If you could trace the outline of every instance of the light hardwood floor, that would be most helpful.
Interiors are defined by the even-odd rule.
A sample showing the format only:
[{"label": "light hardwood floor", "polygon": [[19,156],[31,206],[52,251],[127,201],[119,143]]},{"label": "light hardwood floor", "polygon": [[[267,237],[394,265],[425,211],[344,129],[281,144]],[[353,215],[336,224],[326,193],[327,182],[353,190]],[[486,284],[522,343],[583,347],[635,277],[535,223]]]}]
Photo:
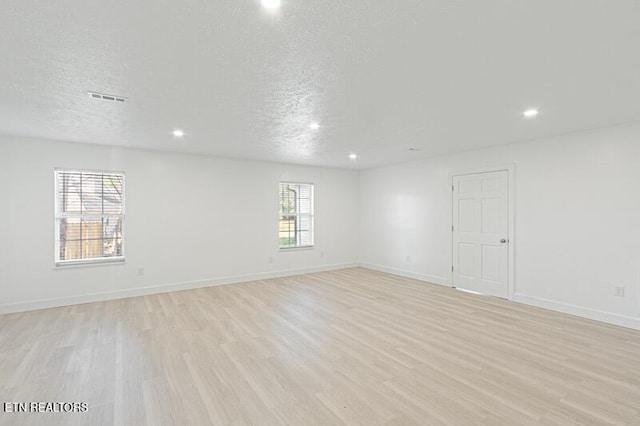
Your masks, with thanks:
[{"label": "light hardwood floor", "polygon": [[0,424],[65,425],[77,424],[104,425],[316,425],[561,424],[640,424],[640,332],[376,272],[358,268],[0,316],[0,401],[87,401],[90,410],[83,414],[0,414]]}]

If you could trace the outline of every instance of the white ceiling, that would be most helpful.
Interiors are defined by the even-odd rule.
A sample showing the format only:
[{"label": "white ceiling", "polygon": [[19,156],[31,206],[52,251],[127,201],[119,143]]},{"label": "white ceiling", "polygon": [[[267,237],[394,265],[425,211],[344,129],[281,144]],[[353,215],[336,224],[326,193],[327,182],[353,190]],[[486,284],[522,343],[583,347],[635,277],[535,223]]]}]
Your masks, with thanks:
[{"label": "white ceiling", "polygon": [[[612,125],[640,119],[640,1],[634,0],[284,0],[278,14],[268,13],[257,0],[61,0],[55,1],[3,0],[0,23],[0,132],[63,140],[327,166],[364,168],[422,157]],[[92,100],[87,90],[127,97],[127,104]],[[527,107],[540,107],[540,117],[526,121],[520,114]],[[174,128],[183,128],[188,135],[179,141],[170,134]],[[319,130],[309,129],[310,122],[321,123]],[[347,159],[350,152],[358,152],[357,161]]]}]

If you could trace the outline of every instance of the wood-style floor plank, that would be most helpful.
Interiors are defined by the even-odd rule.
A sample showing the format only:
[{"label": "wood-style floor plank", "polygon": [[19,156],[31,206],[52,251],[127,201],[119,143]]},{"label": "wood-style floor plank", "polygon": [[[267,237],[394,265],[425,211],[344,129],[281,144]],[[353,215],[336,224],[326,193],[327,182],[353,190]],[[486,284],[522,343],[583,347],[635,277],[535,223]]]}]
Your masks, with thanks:
[{"label": "wood-style floor plank", "polygon": [[88,402],[88,413],[52,414],[0,413],[1,425],[503,425],[527,424],[640,425],[640,332],[487,297],[477,296],[434,285],[359,268],[342,270],[0,316],[0,401],[5,402]]}]

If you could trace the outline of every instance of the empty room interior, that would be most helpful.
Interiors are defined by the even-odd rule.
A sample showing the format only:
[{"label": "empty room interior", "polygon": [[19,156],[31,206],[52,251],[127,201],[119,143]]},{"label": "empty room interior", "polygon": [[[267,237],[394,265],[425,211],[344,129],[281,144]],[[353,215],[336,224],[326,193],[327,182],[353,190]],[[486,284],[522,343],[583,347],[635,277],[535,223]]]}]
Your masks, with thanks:
[{"label": "empty room interior", "polygon": [[65,1],[1,0],[0,11],[0,299],[0,425],[640,425],[640,3],[636,0],[407,0],[309,0]]}]

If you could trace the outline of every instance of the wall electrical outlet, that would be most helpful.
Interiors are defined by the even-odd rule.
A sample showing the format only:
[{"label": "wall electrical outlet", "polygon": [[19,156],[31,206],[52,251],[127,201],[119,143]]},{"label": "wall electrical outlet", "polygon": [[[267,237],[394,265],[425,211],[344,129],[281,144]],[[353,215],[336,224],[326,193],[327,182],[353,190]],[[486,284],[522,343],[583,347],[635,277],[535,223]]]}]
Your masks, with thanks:
[{"label": "wall electrical outlet", "polygon": [[143,276],[144,274],[144,268],[138,268],[137,271],[137,275],[139,276]]},{"label": "wall electrical outlet", "polygon": [[320,253],[320,257],[323,258],[324,258],[324,255],[325,257],[324,251],[321,251]]},{"label": "wall electrical outlet", "polygon": [[624,297],[625,293],[625,287],[621,286],[618,286],[614,287],[614,295],[617,297]]},{"label": "wall electrical outlet", "polygon": [[269,263],[273,263],[274,262],[274,258],[273,257],[269,257],[268,260]]},{"label": "wall electrical outlet", "polygon": [[411,262],[411,256],[406,256],[406,262],[409,263]]}]

